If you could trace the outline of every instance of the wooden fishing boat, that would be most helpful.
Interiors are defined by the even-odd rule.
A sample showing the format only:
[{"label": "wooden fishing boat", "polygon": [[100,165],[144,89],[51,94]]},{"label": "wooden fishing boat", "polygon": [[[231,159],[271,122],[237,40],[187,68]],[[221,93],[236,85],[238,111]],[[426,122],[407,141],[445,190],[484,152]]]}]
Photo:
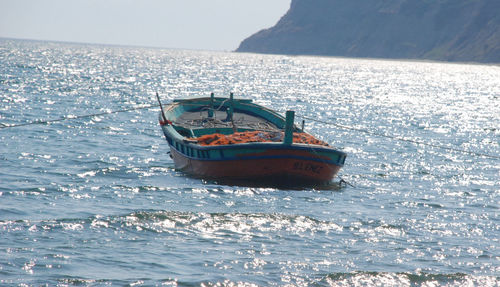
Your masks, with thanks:
[{"label": "wooden fishing boat", "polygon": [[213,92],[210,97],[175,100],[164,109],[159,99],[161,110],[159,121],[163,132],[170,147],[170,152],[176,168],[193,176],[206,179],[239,181],[265,185],[294,185],[329,184],[345,162],[346,154],[313,137],[294,125],[294,111],[287,111],[286,118],[271,110],[256,104],[248,99],[234,99],[232,94],[227,98],[214,97]]}]

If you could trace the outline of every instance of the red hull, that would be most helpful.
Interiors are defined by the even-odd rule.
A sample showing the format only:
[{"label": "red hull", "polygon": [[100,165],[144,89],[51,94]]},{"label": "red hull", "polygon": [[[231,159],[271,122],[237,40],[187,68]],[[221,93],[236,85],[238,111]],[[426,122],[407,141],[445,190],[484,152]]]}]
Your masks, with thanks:
[{"label": "red hull", "polygon": [[284,181],[306,183],[328,183],[339,172],[340,166],[329,163],[316,160],[309,155],[309,159],[305,159],[304,152],[283,152],[273,153],[279,157],[275,158],[261,158],[263,157],[237,159],[219,160],[201,160],[187,157],[174,149],[171,149],[171,153],[177,168],[190,174],[204,178],[236,180],[263,180]]}]

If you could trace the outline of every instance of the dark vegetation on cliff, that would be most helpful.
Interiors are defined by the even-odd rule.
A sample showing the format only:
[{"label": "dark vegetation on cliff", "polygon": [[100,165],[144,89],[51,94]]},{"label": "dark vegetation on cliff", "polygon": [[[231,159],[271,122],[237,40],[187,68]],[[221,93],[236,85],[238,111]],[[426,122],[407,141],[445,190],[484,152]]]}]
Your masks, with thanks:
[{"label": "dark vegetation on cliff", "polygon": [[423,59],[449,61],[464,61],[500,63],[500,0],[327,0],[292,0],[290,9],[274,27],[260,31],[242,42],[236,51],[277,54],[310,55],[412,59]]}]

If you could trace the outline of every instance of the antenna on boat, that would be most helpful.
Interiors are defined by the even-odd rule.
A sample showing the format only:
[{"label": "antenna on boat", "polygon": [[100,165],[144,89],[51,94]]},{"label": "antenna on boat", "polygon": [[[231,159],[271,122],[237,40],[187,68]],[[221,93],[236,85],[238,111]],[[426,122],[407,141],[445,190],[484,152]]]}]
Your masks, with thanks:
[{"label": "antenna on boat", "polygon": [[164,122],[168,122],[167,121],[164,111],[160,98],[158,92],[156,92],[156,97],[159,103],[159,105],[161,110],[161,114]]},{"label": "antenna on boat", "polygon": [[283,143],[289,145],[293,143],[293,138],[294,120],[295,112],[293,111],[286,111],[285,128],[284,138]]},{"label": "antenna on boat", "polygon": [[234,133],[238,132],[237,131],[237,128],[234,122],[234,106],[233,97],[234,99],[233,93],[230,93],[229,103],[229,107],[227,111],[227,118],[231,121],[233,132]]},{"label": "antenna on boat", "polygon": [[208,116],[209,118],[213,118],[214,114],[214,93],[212,92],[210,96],[210,105],[208,111]]},{"label": "antenna on boat", "polygon": [[226,110],[227,116],[225,121],[232,121],[233,119],[234,106],[233,99],[233,93],[230,93],[229,101],[229,105],[227,109]]}]

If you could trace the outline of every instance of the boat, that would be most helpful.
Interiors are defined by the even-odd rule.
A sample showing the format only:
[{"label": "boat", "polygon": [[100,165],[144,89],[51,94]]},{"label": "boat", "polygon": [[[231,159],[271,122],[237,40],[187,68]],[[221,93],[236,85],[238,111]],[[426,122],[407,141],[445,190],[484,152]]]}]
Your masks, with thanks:
[{"label": "boat", "polygon": [[294,124],[295,111],[287,111],[285,117],[270,109],[254,103],[251,99],[236,99],[231,92],[229,98],[215,97],[213,93],[208,97],[177,99],[164,108],[157,93],[160,108],[159,123],[170,148],[170,155],[174,162],[175,168],[197,178],[209,180],[251,183],[258,185],[321,185],[330,183],[344,164],[347,154],[339,150],[305,132],[302,123],[302,129]]}]

